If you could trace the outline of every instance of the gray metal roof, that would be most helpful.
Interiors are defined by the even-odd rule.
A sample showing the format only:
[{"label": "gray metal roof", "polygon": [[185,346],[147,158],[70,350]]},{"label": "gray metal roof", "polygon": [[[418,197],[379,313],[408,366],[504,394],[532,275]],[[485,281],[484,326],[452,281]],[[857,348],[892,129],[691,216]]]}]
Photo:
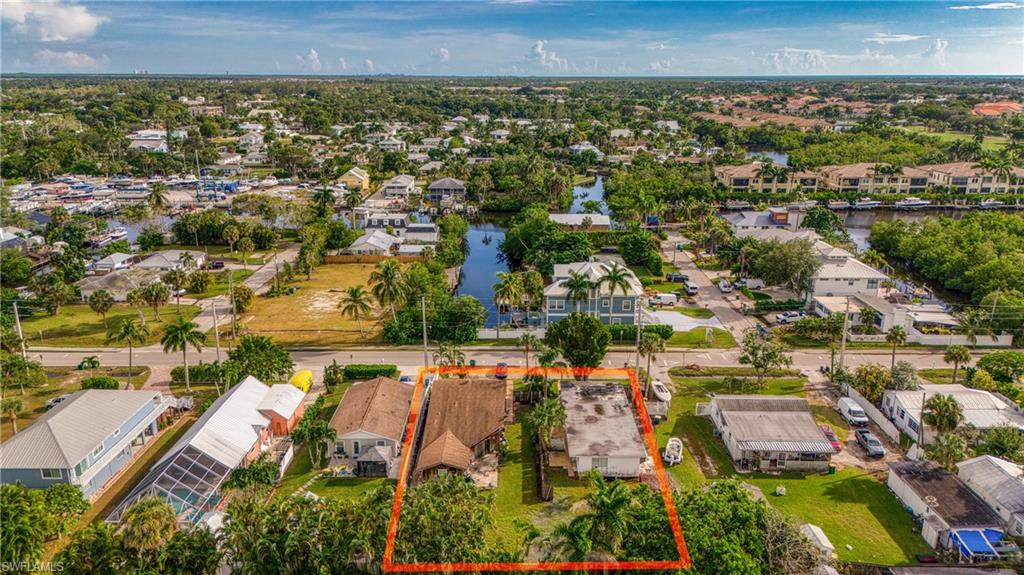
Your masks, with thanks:
[{"label": "gray metal roof", "polygon": [[85,390],[74,393],[72,397],[47,412],[27,428],[0,445],[0,469],[14,469],[72,468],[148,403],[159,402],[161,393],[154,391],[113,390]]},{"label": "gray metal roof", "polygon": [[961,462],[958,466],[960,479],[973,491],[982,497],[996,503],[1003,508],[1013,513],[1024,512],[1024,483],[1022,479],[1020,466],[988,455],[984,455]]},{"label": "gray metal roof", "polygon": [[943,519],[951,528],[974,527],[997,527],[1002,525],[1002,520],[983,500],[969,489],[957,476],[947,472],[929,462],[897,461],[889,464],[892,473],[901,479],[919,498],[927,503],[935,514]]},{"label": "gray metal roof", "polygon": [[744,395],[716,395],[713,399],[719,410],[725,412],[772,412],[809,411],[806,400],[800,397],[790,396]]}]

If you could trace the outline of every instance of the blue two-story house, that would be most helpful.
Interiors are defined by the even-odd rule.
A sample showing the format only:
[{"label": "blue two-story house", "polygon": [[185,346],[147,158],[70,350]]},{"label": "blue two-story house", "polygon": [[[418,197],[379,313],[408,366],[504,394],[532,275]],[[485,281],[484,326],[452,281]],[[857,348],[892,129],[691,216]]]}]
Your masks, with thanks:
[{"label": "blue two-story house", "polygon": [[[552,282],[544,289],[546,322],[554,323],[574,312],[586,313],[600,319],[604,324],[634,324],[640,309],[643,292],[642,284],[632,271],[626,268],[628,286],[624,293],[621,287],[617,287],[613,294],[610,286],[602,281],[607,274],[611,264],[606,261],[589,261],[566,264],[556,264],[553,271]],[[586,299],[576,300],[571,297],[568,288],[565,284],[573,272],[583,275],[591,282],[592,286]]]},{"label": "blue two-story house", "polygon": [[80,487],[85,497],[91,500],[107,482],[131,461],[134,454],[143,449],[158,430],[158,422],[173,402],[173,398],[154,391],[114,390],[83,390],[76,393],[43,415],[28,427],[0,445],[0,483],[20,483],[29,488],[45,488],[55,483],[66,483]]}]

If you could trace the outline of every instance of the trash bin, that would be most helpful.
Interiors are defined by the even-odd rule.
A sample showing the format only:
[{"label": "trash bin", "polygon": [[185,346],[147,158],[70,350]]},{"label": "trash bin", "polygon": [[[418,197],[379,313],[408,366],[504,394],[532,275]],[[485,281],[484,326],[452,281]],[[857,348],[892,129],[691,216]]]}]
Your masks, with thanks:
[{"label": "trash bin", "polygon": [[828,475],[835,475],[837,472],[837,466],[834,464],[830,464],[828,470]]},{"label": "trash bin", "polygon": [[471,359],[469,363],[469,364],[471,367],[475,367],[476,365],[476,361],[475,359]]}]

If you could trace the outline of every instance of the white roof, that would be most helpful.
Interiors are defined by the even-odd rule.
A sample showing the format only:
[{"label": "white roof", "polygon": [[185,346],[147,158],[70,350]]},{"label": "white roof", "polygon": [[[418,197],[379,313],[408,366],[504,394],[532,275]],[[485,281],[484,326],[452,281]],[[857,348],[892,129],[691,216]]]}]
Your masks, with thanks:
[{"label": "white roof", "polygon": [[983,455],[958,463],[958,477],[973,491],[984,499],[995,502],[1001,507],[1013,513],[1024,512],[1024,483],[1021,466],[989,455]]},{"label": "white roof", "polygon": [[118,252],[115,252],[97,261],[95,265],[105,264],[106,265],[118,265],[130,260],[132,257],[131,255]]},{"label": "white roof", "polygon": [[[607,273],[610,268],[610,263],[603,261],[591,261],[566,264],[558,264],[554,265],[553,282],[544,289],[544,296],[564,296],[569,292],[564,285],[564,280],[568,278],[571,272],[581,273],[593,282],[599,282]],[[626,295],[637,296],[643,295],[643,286],[632,271],[626,268],[626,277],[630,287]],[[608,285],[602,285],[599,290],[600,295],[606,297],[609,293]],[[622,294],[621,290],[617,289],[616,294]]]},{"label": "white roof", "polygon": [[261,411],[274,413],[286,419],[289,419],[302,402],[305,396],[304,392],[295,386],[287,384],[276,384],[271,386],[269,391],[256,409]]},{"label": "white roof", "polygon": [[585,219],[589,218],[591,225],[598,226],[610,226],[611,222],[610,217],[604,214],[565,213],[554,213],[549,215],[549,219],[554,222],[562,225],[575,226],[582,226]]},{"label": "white roof", "polygon": [[884,280],[889,279],[887,275],[851,257],[843,260],[825,260],[815,275],[815,278],[830,279],[873,279]]},{"label": "white roof", "polygon": [[375,230],[372,232],[359,237],[349,246],[348,250],[353,250],[362,246],[369,245],[382,250],[388,250],[395,244],[401,242],[400,238],[391,235],[379,230]]},{"label": "white roof", "polygon": [[959,384],[927,384],[914,391],[886,391],[885,394],[890,395],[906,410],[919,413],[926,398],[939,394],[952,396],[962,408],[964,423],[980,429],[989,429],[995,427],[1008,425],[1024,429],[1024,416],[996,395],[985,390],[971,389]]}]

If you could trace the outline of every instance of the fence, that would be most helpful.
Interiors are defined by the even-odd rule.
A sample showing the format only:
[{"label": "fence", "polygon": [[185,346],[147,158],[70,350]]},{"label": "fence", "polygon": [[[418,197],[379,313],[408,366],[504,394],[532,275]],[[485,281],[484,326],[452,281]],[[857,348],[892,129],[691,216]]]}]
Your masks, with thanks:
[{"label": "fence", "polygon": [[527,389],[523,390],[517,390],[513,392],[515,404],[533,405],[539,402],[543,398],[544,392],[543,390],[532,390]]},{"label": "fence", "polygon": [[863,409],[865,413],[881,430],[886,435],[895,443],[899,444],[901,436],[900,430],[873,404],[861,395],[858,391],[848,384],[843,384],[841,387],[846,395],[851,398]]},{"label": "fence", "polygon": [[347,254],[328,254],[323,257],[326,264],[370,263],[377,263],[387,260],[394,260],[403,263],[419,262],[425,260],[424,256],[404,255],[369,255]]}]

